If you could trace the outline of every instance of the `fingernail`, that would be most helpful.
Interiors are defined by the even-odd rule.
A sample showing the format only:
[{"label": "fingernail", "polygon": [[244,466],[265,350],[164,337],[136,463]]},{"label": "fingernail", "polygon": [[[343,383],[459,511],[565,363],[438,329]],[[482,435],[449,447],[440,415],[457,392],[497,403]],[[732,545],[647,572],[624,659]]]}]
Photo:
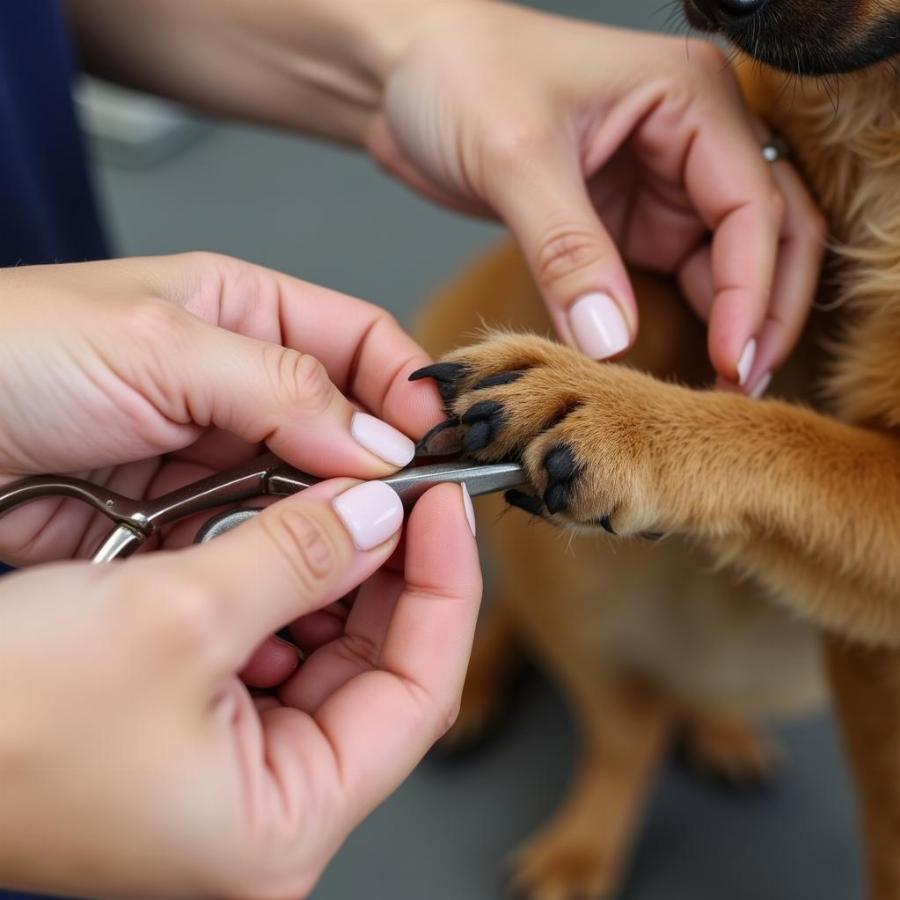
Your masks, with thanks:
[{"label": "fingernail", "polygon": [[393,466],[402,467],[410,463],[415,456],[415,445],[413,441],[389,424],[371,415],[361,412],[355,412],[351,421],[351,436],[367,450]]},{"label": "fingernail", "polygon": [[757,383],[750,393],[750,397],[754,399],[760,399],[765,393],[771,381],[772,377],[771,372],[767,372],[761,376]]},{"label": "fingernail", "polygon": [[378,481],[371,481],[351,487],[333,501],[333,507],[347,528],[357,549],[364,551],[371,550],[388,540],[400,529],[403,519],[403,510],[402,503],[398,495],[390,486]]},{"label": "fingernail", "polygon": [[604,359],[619,354],[629,346],[630,338],[627,326],[619,308],[612,298],[602,293],[594,293],[583,296],[572,305],[568,313],[569,323],[578,346],[584,354],[593,359]]},{"label": "fingernail", "polygon": [[476,537],[476,523],[474,509],[469,492],[465,483],[461,483],[461,489],[465,514],[472,534]]},{"label": "fingernail", "polygon": [[747,343],[742,353],[737,365],[737,369],[740,386],[744,386],[751,372],[755,358],[757,345],[755,339],[750,339]]}]

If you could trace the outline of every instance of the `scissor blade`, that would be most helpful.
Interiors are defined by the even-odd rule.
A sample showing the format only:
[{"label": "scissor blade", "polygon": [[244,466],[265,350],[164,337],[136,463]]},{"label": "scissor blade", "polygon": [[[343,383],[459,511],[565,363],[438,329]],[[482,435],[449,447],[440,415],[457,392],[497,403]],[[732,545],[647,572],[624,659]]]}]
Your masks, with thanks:
[{"label": "scissor blade", "polygon": [[482,464],[469,461],[456,461],[426,466],[412,466],[381,480],[397,491],[406,506],[411,505],[430,487],[443,483],[465,483],[471,496],[477,496],[505,490],[523,484],[527,479],[522,466],[517,463]]},{"label": "scissor blade", "polygon": [[[410,509],[424,492],[436,485],[444,483],[465,483],[471,496],[477,496],[513,488],[528,481],[521,464],[513,463],[481,464],[469,461],[454,461],[426,466],[411,466],[381,480],[396,491],[406,508]],[[269,480],[269,493],[276,495],[288,495],[299,492],[316,483],[318,479],[284,464],[274,471]],[[196,542],[206,542],[228,531],[258,514],[262,510],[246,508],[221,514],[211,519],[197,535]]]}]

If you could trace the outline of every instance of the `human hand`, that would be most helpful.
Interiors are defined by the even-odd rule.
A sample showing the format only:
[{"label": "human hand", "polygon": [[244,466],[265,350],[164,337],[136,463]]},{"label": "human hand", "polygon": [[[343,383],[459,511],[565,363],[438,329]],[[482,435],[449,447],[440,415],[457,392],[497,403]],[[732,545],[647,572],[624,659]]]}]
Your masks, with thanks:
[{"label": "human hand", "polygon": [[[263,443],[290,463],[320,476],[378,477],[410,461],[414,447],[404,433],[418,436],[442,417],[440,398],[432,388],[409,384],[406,376],[429,359],[387,313],[366,303],[233,259],[205,253],[180,256],[0,271],[0,485],[27,474],[75,471],[131,497],[156,496],[256,455]],[[0,520],[0,558],[17,566],[70,556],[88,556],[108,530],[108,522],[77,501],[48,500],[23,507]],[[188,543],[195,523],[185,523],[165,535],[166,547]],[[357,410],[357,405],[392,422],[400,431]]]},{"label": "human hand", "polygon": [[767,165],[760,152],[770,135],[749,113],[723,55],[710,44],[600,27],[481,0],[421,4],[411,37],[386,68],[383,110],[370,124],[367,139],[371,152],[387,169],[430,198],[467,212],[500,214],[519,240],[560,336],[596,359],[618,356],[634,341],[639,315],[623,261],[676,277],[693,308],[709,323],[709,356],[722,379],[751,393],[764,387],[768,375],[783,362],[799,335],[813,297],[823,253],[824,225],[797,173],[786,160]]},{"label": "human hand", "polygon": [[[137,557],[119,566],[70,562],[24,570],[0,580],[0,797],[0,884],[61,894],[97,897],[295,898],[306,895],[344,838],[407,774],[455,717],[480,597],[478,557],[460,488],[443,484],[424,495],[408,518],[404,560],[396,553],[402,510],[398,497],[382,483],[327,482],[272,506],[254,520],[206,545]],[[270,671],[271,681],[285,679],[274,693],[253,698],[237,677],[264,636],[292,621],[295,638],[311,654],[295,673]],[[325,608],[358,586],[345,619]]]}]

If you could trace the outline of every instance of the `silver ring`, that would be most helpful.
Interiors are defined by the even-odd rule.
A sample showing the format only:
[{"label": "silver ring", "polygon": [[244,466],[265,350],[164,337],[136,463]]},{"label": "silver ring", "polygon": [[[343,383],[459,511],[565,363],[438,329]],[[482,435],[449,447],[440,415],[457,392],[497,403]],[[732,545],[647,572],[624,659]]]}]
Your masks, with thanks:
[{"label": "silver ring", "polygon": [[772,164],[784,158],[788,155],[788,149],[784,142],[778,137],[772,137],[761,149],[762,155],[766,162]]}]

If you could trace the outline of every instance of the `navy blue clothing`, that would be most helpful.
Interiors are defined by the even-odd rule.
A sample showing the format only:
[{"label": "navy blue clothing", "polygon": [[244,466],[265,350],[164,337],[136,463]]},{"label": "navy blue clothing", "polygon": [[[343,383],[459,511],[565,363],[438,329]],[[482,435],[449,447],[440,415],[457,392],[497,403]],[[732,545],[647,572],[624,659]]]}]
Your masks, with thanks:
[{"label": "navy blue clothing", "polygon": [[0,2],[0,266],[102,259],[107,253],[88,174],[84,148],[78,127],[71,93],[76,64],[72,38],[61,0],[28,0],[24,2]]},{"label": "navy blue clothing", "polygon": [[29,0],[25,2],[0,2],[0,266],[79,261],[102,258],[108,255],[87,168],[85,152],[74,109],[72,88],[77,69],[72,37],[61,0]]}]

